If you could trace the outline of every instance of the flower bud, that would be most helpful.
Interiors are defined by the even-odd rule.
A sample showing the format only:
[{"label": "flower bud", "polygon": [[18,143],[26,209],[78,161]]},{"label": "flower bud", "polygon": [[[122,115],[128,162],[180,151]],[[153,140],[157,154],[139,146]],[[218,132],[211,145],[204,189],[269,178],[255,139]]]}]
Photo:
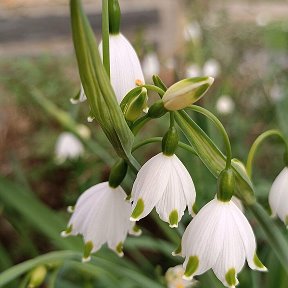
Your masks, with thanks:
[{"label": "flower bud", "polygon": [[109,185],[114,188],[118,187],[124,179],[126,175],[128,167],[126,162],[122,159],[120,159],[114,164],[111,170],[109,177]]},{"label": "flower bud", "polygon": [[149,108],[148,112],[148,116],[152,118],[159,118],[163,116],[167,111],[164,106],[164,104],[162,100],[160,100],[156,102]]},{"label": "flower bud", "polygon": [[120,6],[118,0],[110,0],[108,1],[109,19],[109,33],[112,34],[119,34],[120,32],[121,14]]},{"label": "flower bud", "polygon": [[147,94],[147,90],[146,88],[142,88],[141,92],[128,103],[126,105],[124,113],[125,119],[129,121],[134,122],[140,115],[147,106],[148,97]]},{"label": "flower bud", "polygon": [[173,155],[178,145],[179,138],[178,133],[175,127],[170,127],[168,131],[163,138],[162,143],[162,151],[164,155],[169,156]]},{"label": "flower bud", "polygon": [[31,277],[28,286],[28,288],[34,288],[38,287],[44,282],[47,272],[46,266],[42,265],[37,267],[31,272]]},{"label": "flower bud", "polygon": [[220,174],[218,178],[218,184],[217,199],[223,202],[227,202],[230,201],[234,193],[235,183],[234,177],[234,173],[232,169],[224,169]]},{"label": "flower bud", "polygon": [[176,83],[170,87],[165,93],[163,97],[164,106],[167,110],[171,111],[175,111],[183,109],[194,103],[200,99],[207,91],[210,87],[214,81],[214,78],[210,77],[196,77],[194,78],[190,78],[182,80]]}]

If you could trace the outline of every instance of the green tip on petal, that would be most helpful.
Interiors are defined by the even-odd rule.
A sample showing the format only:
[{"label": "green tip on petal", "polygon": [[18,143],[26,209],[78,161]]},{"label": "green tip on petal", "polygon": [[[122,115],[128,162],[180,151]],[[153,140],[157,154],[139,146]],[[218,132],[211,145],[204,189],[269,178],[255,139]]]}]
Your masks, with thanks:
[{"label": "green tip on petal", "polygon": [[67,229],[61,232],[61,237],[69,237],[67,236],[71,235],[72,231],[72,224],[66,228]]},{"label": "green tip on petal", "polygon": [[67,208],[67,212],[72,214],[75,210],[75,206],[68,206]]},{"label": "green tip on petal", "polygon": [[179,245],[172,253],[172,256],[181,256],[182,248],[181,241]]},{"label": "green tip on petal", "polygon": [[235,268],[230,268],[232,269],[229,269],[227,273],[225,275],[225,279],[227,283],[231,288],[236,286],[238,282],[236,277],[236,273]]},{"label": "green tip on petal", "polygon": [[119,257],[123,257],[124,256],[123,249],[123,242],[119,242],[115,248],[115,251]]},{"label": "green tip on petal", "polygon": [[82,260],[83,264],[85,262],[89,262],[91,260],[91,256],[90,255],[93,248],[93,245],[92,241],[87,241],[89,242],[85,243],[83,255]]},{"label": "green tip on petal", "polygon": [[168,225],[172,228],[178,227],[178,212],[176,209],[172,211],[169,216],[169,224],[171,225]]},{"label": "green tip on petal", "polygon": [[137,203],[134,209],[130,218],[130,221],[138,221],[140,217],[144,210],[144,203],[143,199],[140,198],[137,202]]},{"label": "green tip on petal", "polygon": [[132,228],[130,235],[131,234],[135,236],[139,236],[143,233],[142,232],[141,228],[137,225],[135,224]]},{"label": "green tip on petal", "polygon": [[254,263],[257,268],[257,270],[264,272],[268,271],[268,270],[263,264],[258,257],[256,253],[255,252],[253,259],[253,261]]},{"label": "green tip on petal", "polygon": [[193,205],[192,203],[192,207],[191,214],[193,217],[197,214],[199,210],[196,204],[196,201]]},{"label": "green tip on petal", "polygon": [[193,276],[196,271],[197,271],[199,264],[199,258],[196,256],[190,256],[187,264],[186,267],[185,274],[184,272],[183,278],[184,280],[188,280],[189,281],[193,279]]}]

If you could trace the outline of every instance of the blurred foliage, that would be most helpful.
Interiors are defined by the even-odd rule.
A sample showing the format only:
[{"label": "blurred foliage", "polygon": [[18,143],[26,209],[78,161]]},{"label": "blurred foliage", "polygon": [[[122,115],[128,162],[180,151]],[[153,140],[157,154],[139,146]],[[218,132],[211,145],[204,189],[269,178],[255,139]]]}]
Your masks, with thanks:
[{"label": "blurred foliage", "polygon": [[[79,264],[82,246],[80,239],[60,239],[60,232],[65,228],[68,218],[66,206],[73,205],[80,194],[91,185],[106,180],[109,173],[109,166],[96,155],[87,150],[83,158],[57,165],[54,160],[54,148],[56,139],[63,129],[57,121],[49,116],[32,100],[31,89],[36,87],[48,99],[67,112],[79,123],[85,123],[92,131],[92,139],[108,150],[113,159],[115,154],[100,128],[94,123],[87,123],[88,105],[71,105],[69,99],[78,92],[79,84],[75,59],[72,55],[57,57],[49,55],[42,55],[35,57],[20,57],[0,60],[0,174],[0,240],[0,271],[28,259],[35,258],[15,266],[5,276],[8,284],[0,287],[26,287],[29,280],[29,271],[36,265],[44,263],[49,270],[43,287],[165,287],[163,275],[167,269],[182,262],[180,258],[171,257],[171,251],[177,246],[179,239],[190,219],[186,214],[178,230],[172,230],[153,214],[140,222],[144,232],[140,238],[129,237],[124,245],[126,256],[122,260],[105,248],[95,255],[91,264]],[[217,115],[223,123],[231,138],[233,155],[245,163],[249,147],[258,135],[269,128],[279,128],[288,136],[288,61],[287,57],[288,41],[288,23],[273,22],[261,27],[253,23],[234,23],[224,9],[217,16],[210,12],[214,18],[204,17],[209,9],[209,1],[187,1],[190,21],[198,21],[203,35],[200,44],[186,43],[177,59],[178,63],[177,77],[185,78],[185,67],[190,63],[204,64],[205,59],[217,59],[221,66],[221,73],[210,91],[201,103]],[[266,274],[250,272],[247,267],[239,274],[240,288],[287,287],[288,276],[269,247],[262,232],[252,216],[248,215],[257,237],[259,255],[270,271]],[[267,197],[271,183],[283,166],[281,160],[283,148],[279,142],[273,140],[263,146],[255,162],[254,175],[258,200],[264,207],[268,207]],[[191,174],[197,189],[197,203],[198,209],[213,198],[216,188],[216,181],[198,159],[179,149],[177,153]],[[167,118],[160,121],[153,120],[138,137],[137,141],[149,136],[162,136],[167,126]],[[223,94],[231,95],[236,108],[232,115],[220,115],[215,108],[216,101]],[[160,150],[160,144],[153,144],[135,153],[141,163]],[[198,277],[201,282],[198,287],[223,287],[211,272]],[[221,139],[213,125],[205,123],[208,133],[221,146]],[[125,188],[130,189],[134,175],[125,181]],[[16,281],[8,283],[15,275],[23,276]],[[74,250],[68,251],[50,252],[56,250]],[[198,119],[203,124],[204,120]]]}]

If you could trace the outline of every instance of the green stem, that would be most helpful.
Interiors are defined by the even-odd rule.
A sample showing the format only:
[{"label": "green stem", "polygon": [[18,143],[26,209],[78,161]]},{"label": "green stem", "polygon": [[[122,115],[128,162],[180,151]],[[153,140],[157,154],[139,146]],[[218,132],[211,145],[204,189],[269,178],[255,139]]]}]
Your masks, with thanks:
[{"label": "green stem", "polygon": [[170,128],[173,127],[174,127],[175,119],[174,114],[175,116],[174,112],[170,112]]},{"label": "green stem", "polygon": [[[285,156],[287,157],[288,153],[288,143],[285,139],[283,135],[280,131],[276,130],[272,129],[274,130],[269,130],[259,135],[252,145],[249,152],[247,159],[246,168],[247,173],[251,179],[252,173],[252,169],[253,161],[255,157],[255,155],[259,147],[268,137],[275,136],[279,137],[283,142],[285,146],[286,152],[285,150],[286,154]],[[287,159],[283,159],[286,161],[284,162],[287,162]],[[288,163],[285,163],[287,165]]]},{"label": "green stem", "polygon": [[110,77],[110,61],[109,38],[109,8],[108,4],[109,0],[102,0],[102,38],[103,58],[103,64],[107,73],[108,77]]},{"label": "green stem", "polygon": [[153,118],[150,118],[147,113],[146,115],[145,115],[134,122],[132,126],[130,128],[133,134],[136,135],[143,126]]},{"label": "green stem", "polygon": [[226,165],[225,169],[227,169],[231,168],[232,155],[232,151],[230,141],[227,133],[224,127],[218,118],[212,113],[206,109],[202,107],[196,105],[192,105],[186,108],[197,112],[202,114],[212,121],[216,126],[222,135],[226,149]]},{"label": "green stem", "polygon": [[[136,150],[145,145],[157,142],[162,142],[163,137],[154,137],[142,141],[133,146],[132,152],[136,151]],[[197,156],[198,156],[194,149],[189,145],[182,142],[179,142],[178,145],[180,148],[184,149]]]},{"label": "green stem", "polygon": [[143,85],[139,85],[139,87],[143,87],[147,89],[148,90],[154,91],[158,93],[160,95],[161,99],[165,93],[165,91],[158,87],[154,85],[145,84]]}]

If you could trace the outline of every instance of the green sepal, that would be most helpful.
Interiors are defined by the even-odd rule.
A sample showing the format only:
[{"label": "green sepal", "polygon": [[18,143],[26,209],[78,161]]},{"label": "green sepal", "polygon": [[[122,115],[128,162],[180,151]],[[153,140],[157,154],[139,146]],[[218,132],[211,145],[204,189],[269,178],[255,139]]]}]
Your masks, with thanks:
[{"label": "green sepal", "polygon": [[229,169],[224,169],[220,174],[218,178],[218,182],[217,199],[221,201],[226,202],[230,201],[234,193],[235,187],[235,182],[234,173],[232,169],[231,168]]},{"label": "green sepal", "polygon": [[110,0],[108,1],[109,17],[109,33],[112,34],[116,34],[116,35],[120,33],[121,15],[121,11],[120,6],[118,0]]},{"label": "green sepal", "polygon": [[99,54],[95,37],[82,8],[80,0],[70,0],[72,31],[74,45],[78,64],[80,77],[93,115],[102,128],[107,137],[113,146],[119,157],[126,159],[130,164],[139,169],[139,165],[131,155],[131,149],[134,141],[134,137],[127,124],[119,106],[108,76],[104,68]]},{"label": "green sepal", "polygon": [[175,152],[178,146],[179,138],[177,130],[175,127],[170,127],[166,134],[164,136],[162,140],[162,151],[164,155],[168,156],[172,156]]},{"label": "green sepal", "polygon": [[[189,116],[185,111],[179,111],[175,113],[175,119],[177,123],[183,132],[185,136],[203,163],[217,179],[218,177],[225,167],[225,162],[226,158],[223,154],[213,142],[207,135]],[[242,168],[238,165],[232,161],[232,168],[234,173],[235,179],[235,194],[239,199],[243,200],[246,204],[250,204],[255,203],[254,189],[250,179]]]},{"label": "green sepal", "polygon": [[164,107],[163,101],[161,100],[159,100],[153,104],[149,109],[148,112],[148,116],[151,118],[159,118],[166,114],[167,110]]},{"label": "green sepal", "polygon": [[121,159],[119,159],[113,166],[111,169],[111,171],[109,177],[109,186],[113,188],[115,188],[119,186],[122,182],[127,174],[128,166],[125,160]]}]

